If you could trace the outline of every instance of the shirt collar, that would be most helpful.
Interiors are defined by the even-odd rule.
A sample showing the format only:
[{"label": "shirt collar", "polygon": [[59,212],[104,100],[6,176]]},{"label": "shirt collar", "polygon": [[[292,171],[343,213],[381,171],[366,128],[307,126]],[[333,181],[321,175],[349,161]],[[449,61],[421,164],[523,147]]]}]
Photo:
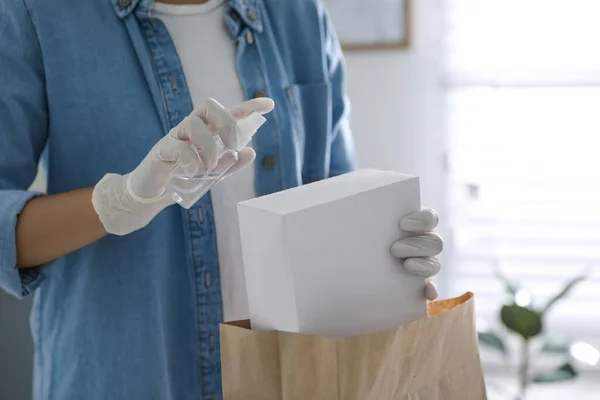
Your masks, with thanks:
[{"label": "shirt collar", "polygon": [[[262,20],[263,16],[261,15],[262,9],[260,2],[263,0],[227,0],[227,13],[226,20],[230,29],[234,30],[235,26],[238,26],[241,20],[248,26],[258,32],[262,32],[263,28]],[[147,14],[150,10],[155,0],[110,0],[117,15],[123,19],[130,15],[132,12],[137,11]]]}]

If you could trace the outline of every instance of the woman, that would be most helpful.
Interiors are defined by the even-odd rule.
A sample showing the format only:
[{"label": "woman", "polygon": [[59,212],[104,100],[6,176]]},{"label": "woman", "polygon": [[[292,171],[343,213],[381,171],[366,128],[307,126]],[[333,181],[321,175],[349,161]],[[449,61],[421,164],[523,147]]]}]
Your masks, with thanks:
[{"label": "woman", "polygon": [[[0,10],[0,195],[0,287],[19,297],[37,291],[31,319],[35,346],[35,399],[218,399],[221,395],[218,322],[248,317],[235,207],[239,201],[344,173],[355,167],[344,82],[343,61],[338,41],[323,6],[316,0],[163,0],[162,4],[147,0],[3,0]],[[174,205],[164,192],[167,173],[183,163],[188,174],[215,164],[214,154],[206,145],[214,116],[203,101],[212,96],[228,106],[243,103],[231,109],[230,119],[255,111],[266,114],[274,107],[268,96],[277,104],[250,147],[244,150],[235,171],[188,211]],[[438,220],[433,211],[422,211],[402,221],[401,228],[416,233],[414,238],[392,244],[393,255],[408,259],[405,268],[429,278],[440,269],[435,256],[442,250],[441,238],[432,232]],[[48,175],[48,195],[28,191],[41,157]],[[200,160],[189,155],[189,141],[203,148]],[[430,283],[424,291],[429,299],[438,295]]]}]

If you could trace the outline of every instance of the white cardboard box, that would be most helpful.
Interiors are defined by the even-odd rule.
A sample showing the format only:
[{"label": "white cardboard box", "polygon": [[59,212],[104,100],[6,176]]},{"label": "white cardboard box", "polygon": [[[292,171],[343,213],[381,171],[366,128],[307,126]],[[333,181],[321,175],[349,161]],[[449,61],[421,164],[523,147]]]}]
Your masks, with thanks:
[{"label": "white cardboard box", "polygon": [[253,329],[285,331],[334,337],[345,337],[388,329],[427,316],[427,307],[423,292],[425,279],[405,272],[400,261],[390,255],[390,245],[404,235],[398,227],[401,218],[420,209],[420,192],[418,178],[398,173],[366,169],[240,203],[238,207],[250,316]]}]

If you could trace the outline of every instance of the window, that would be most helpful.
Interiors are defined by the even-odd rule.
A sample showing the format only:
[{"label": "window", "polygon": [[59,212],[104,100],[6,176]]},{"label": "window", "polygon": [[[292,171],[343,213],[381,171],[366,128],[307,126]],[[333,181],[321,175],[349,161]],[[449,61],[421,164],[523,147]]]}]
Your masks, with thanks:
[{"label": "window", "polygon": [[446,28],[447,72],[444,80],[448,90],[448,122],[450,141],[452,217],[453,237],[452,288],[454,293],[469,290],[475,291],[478,316],[495,322],[503,288],[493,275],[494,268],[498,268],[529,290],[534,300],[544,301],[561,288],[565,281],[586,270],[591,274],[550,316],[549,328],[600,345],[600,273],[600,200],[600,0],[448,0]]}]

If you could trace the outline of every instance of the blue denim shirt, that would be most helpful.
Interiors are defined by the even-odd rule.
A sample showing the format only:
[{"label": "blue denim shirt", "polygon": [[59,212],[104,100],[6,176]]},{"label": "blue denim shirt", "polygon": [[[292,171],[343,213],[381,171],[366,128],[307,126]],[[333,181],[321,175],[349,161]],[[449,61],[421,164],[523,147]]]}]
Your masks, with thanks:
[{"label": "blue denim shirt", "polygon": [[[136,167],[153,145],[193,109],[178,56],[164,24],[150,16],[151,0],[1,0],[0,11],[0,287],[18,297],[36,292],[31,322],[35,346],[35,398],[56,400],[217,399],[221,397],[219,330],[222,312],[215,228],[210,195],[203,198],[189,211],[173,205],[161,213],[149,226],[124,237],[109,236],[46,265],[27,270],[16,269],[15,228],[17,217],[28,200],[37,195],[27,190],[35,175],[40,158],[48,174],[48,195],[94,185],[108,172],[127,173]],[[346,172],[355,166],[344,86],[343,61],[339,45],[324,9],[318,0],[229,0],[224,21],[237,47],[237,67],[247,98],[265,95],[274,98],[277,107],[255,138],[257,192],[262,195]]]}]

